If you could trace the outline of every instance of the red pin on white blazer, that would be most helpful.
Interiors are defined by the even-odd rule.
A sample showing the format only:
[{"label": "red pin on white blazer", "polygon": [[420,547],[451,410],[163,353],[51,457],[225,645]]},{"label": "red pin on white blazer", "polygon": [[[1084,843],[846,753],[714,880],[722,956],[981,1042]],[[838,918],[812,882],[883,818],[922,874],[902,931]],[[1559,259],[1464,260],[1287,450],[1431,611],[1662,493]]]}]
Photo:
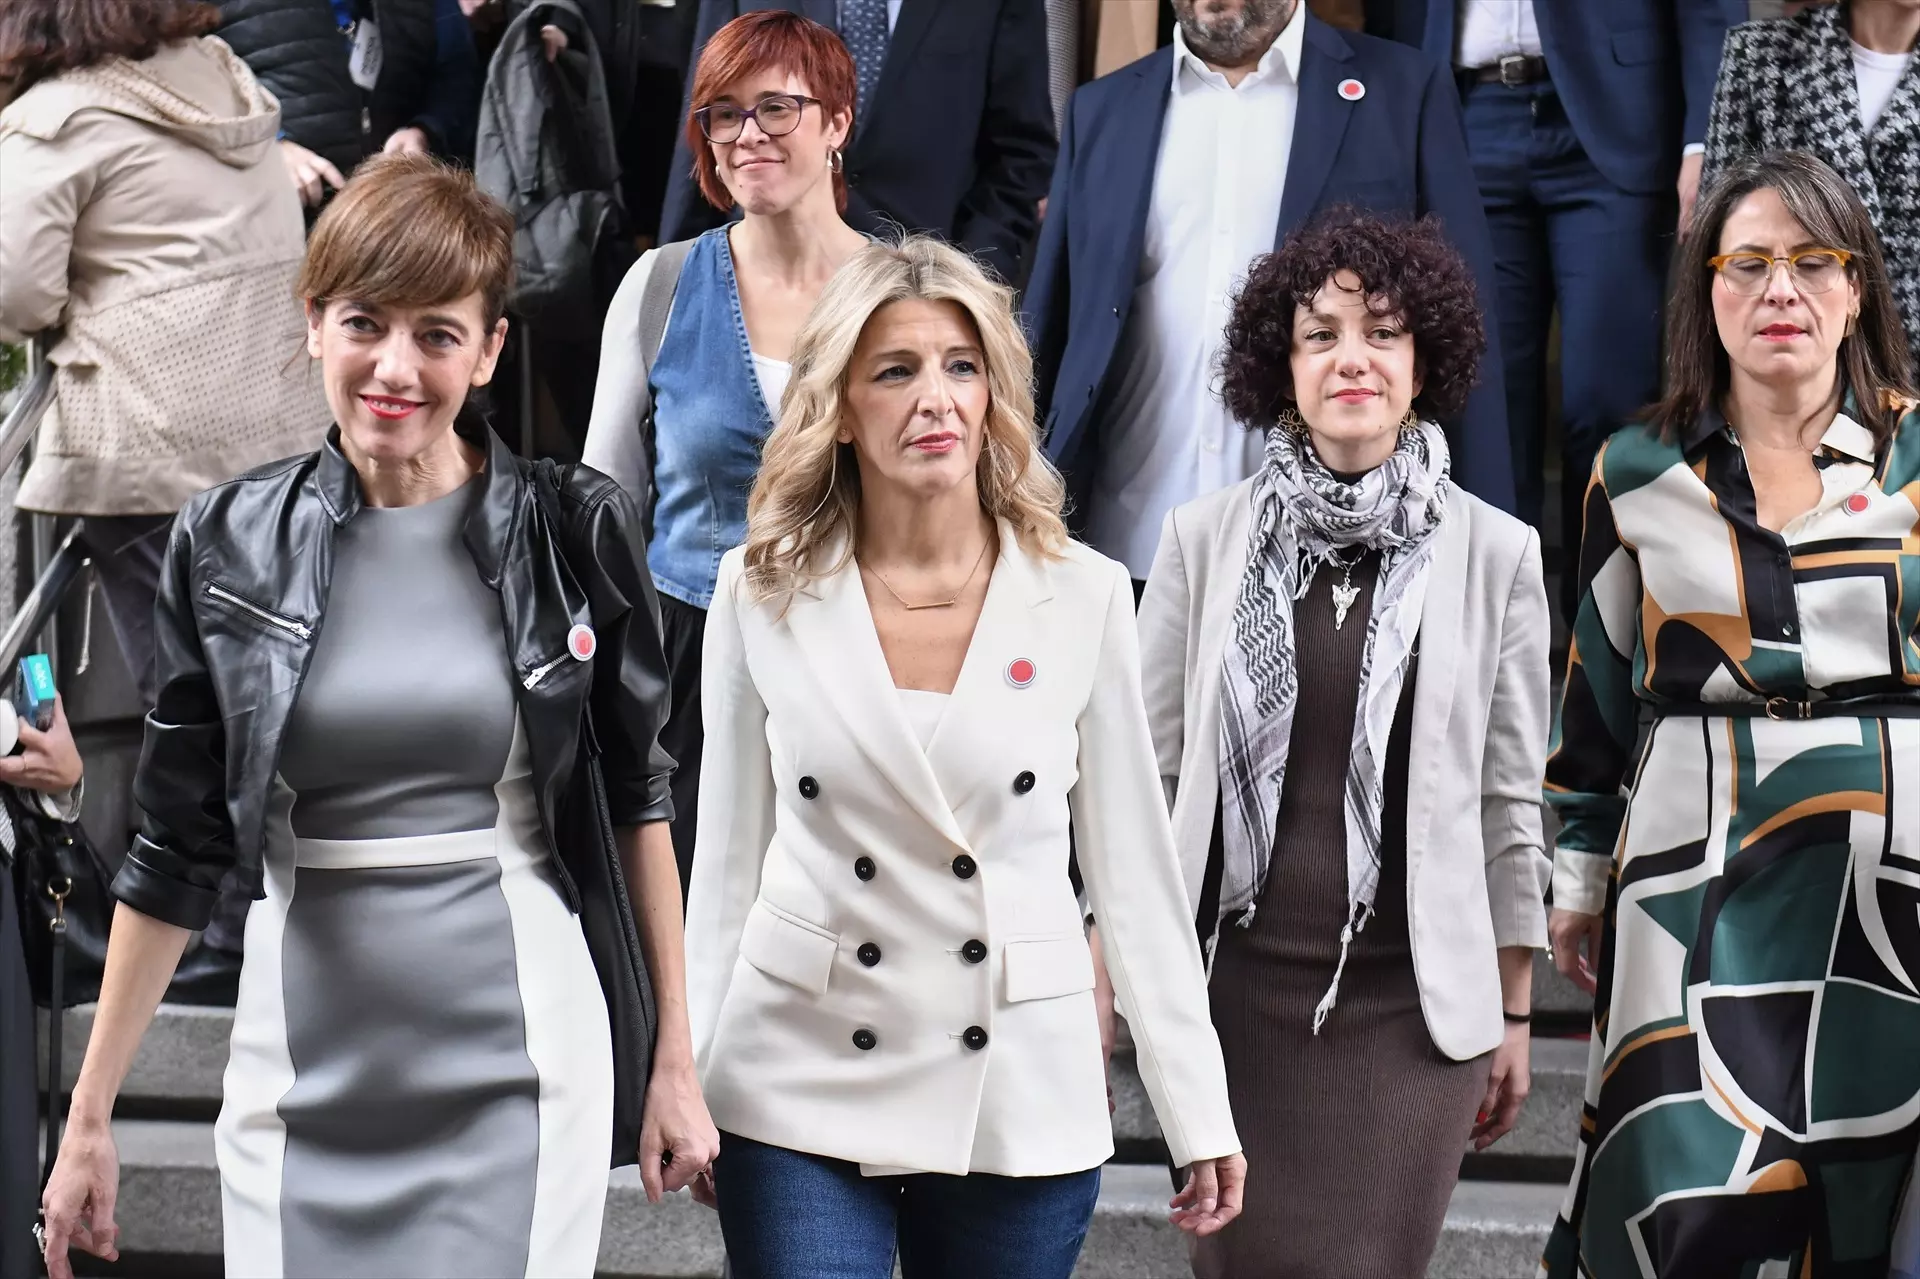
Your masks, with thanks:
[{"label": "red pin on white blazer", "polygon": [[1020,658],[1009,663],[1006,669],[1006,679],[1011,686],[1017,689],[1023,689],[1031,685],[1037,675],[1035,665],[1030,659]]}]

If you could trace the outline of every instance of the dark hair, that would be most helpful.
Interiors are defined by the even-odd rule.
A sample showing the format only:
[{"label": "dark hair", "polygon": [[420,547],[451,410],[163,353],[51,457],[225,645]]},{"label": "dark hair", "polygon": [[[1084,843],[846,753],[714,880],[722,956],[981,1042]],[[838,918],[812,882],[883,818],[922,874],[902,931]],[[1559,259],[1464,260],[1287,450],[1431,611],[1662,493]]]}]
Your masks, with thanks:
[{"label": "dark hair", "polygon": [[397,152],[365,160],[315,223],[295,288],[300,298],[321,303],[346,299],[383,306],[425,306],[454,302],[478,292],[489,327],[504,314],[513,280],[514,219],[500,203],[480,189],[472,173],[424,155]]},{"label": "dark hair", "polygon": [[115,56],[137,61],[150,57],[166,44],[207,34],[219,25],[219,12],[211,5],[191,0],[6,0],[0,7],[0,83],[10,82],[16,96],[38,81],[63,72],[88,67]]},{"label": "dark hair", "polygon": [[[844,110],[851,119],[856,103],[857,77],[853,59],[834,31],[793,12],[771,10],[748,13],[725,24],[705,43],[694,71],[683,135],[695,162],[693,175],[706,201],[722,211],[732,210],[733,198],[715,171],[712,149],[692,111],[708,106],[731,84],[746,76],[770,70],[782,70],[801,80],[827,119]],[[845,176],[837,171],[832,178],[838,210],[844,213],[847,200]]]},{"label": "dark hair", "polygon": [[1289,234],[1279,251],[1257,258],[1234,299],[1220,362],[1223,399],[1236,419],[1251,429],[1269,427],[1294,396],[1290,360],[1296,309],[1308,305],[1338,272],[1356,275],[1372,309],[1382,315],[1399,314],[1411,332],[1424,381],[1414,407],[1424,416],[1445,419],[1458,415],[1475,383],[1486,339],[1471,272],[1435,217],[1390,220],[1342,207]]},{"label": "dark hair", "polygon": [[1882,250],[1868,212],[1849,184],[1819,159],[1802,151],[1774,151],[1733,164],[1700,200],[1676,252],[1666,315],[1666,395],[1647,411],[1646,422],[1665,441],[1674,442],[1725,395],[1730,385],[1730,361],[1718,332],[1713,305],[1714,270],[1709,260],[1718,254],[1725,224],[1736,207],[1755,191],[1773,190],[1816,243],[1849,252],[1848,277],[1859,286],[1861,307],[1854,333],[1842,339],[1837,355],[1842,375],[1854,394],[1858,419],[1880,444],[1892,433],[1901,411],[1900,401],[1913,399],[1908,340],[1892,296]]}]

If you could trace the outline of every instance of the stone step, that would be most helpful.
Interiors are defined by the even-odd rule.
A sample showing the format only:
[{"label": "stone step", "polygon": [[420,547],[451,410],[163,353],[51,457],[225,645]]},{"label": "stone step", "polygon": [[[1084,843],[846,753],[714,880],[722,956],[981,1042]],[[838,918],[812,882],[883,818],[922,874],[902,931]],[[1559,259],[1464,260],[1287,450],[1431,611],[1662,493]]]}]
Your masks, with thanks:
[{"label": "stone step", "polygon": [[[168,1262],[169,1271],[217,1274],[221,1243],[219,1193],[210,1124],[123,1120],[115,1125],[123,1172],[117,1212],[123,1252]],[[1523,1279],[1533,1273],[1560,1197],[1559,1187],[1515,1183],[1462,1182],[1453,1196],[1443,1236],[1427,1275],[1441,1279]],[[632,1167],[611,1174],[599,1261],[603,1279],[718,1277],[722,1274],[722,1249],[716,1216],[682,1193],[648,1206]],[[1111,1165],[1105,1170],[1096,1215],[1076,1275],[1084,1279],[1170,1279],[1187,1274],[1185,1239],[1165,1219],[1170,1187],[1165,1171],[1154,1167]]]},{"label": "stone step", "polygon": [[[218,1108],[233,1013],[225,1009],[162,1005],[140,1048],[122,1091],[122,1114],[208,1119]],[[1486,1157],[1570,1158],[1573,1150],[1583,1092],[1587,1045],[1583,1040],[1540,1037],[1533,1042],[1532,1091],[1518,1124]],[[1114,1133],[1121,1160],[1152,1162],[1165,1159],[1160,1131],[1130,1048],[1117,1049],[1111,1073],[1115,1100]],[[92,1006],[84,1006],[68,1012],[63,1068],[69,1087],[76,1078],[92,1023]]]}]

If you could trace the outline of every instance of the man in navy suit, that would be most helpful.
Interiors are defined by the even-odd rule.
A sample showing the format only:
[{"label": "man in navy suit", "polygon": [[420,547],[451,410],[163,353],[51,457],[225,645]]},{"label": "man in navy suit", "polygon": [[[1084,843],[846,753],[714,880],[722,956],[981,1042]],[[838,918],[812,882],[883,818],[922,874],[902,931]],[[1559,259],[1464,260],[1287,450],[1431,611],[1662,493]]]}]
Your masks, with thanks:
[{"label": "man in navy suit", "polygon": [[[1251,261],[1321,210],[1344,204],[1400,215],[1437,214],[1479,278],[1484,304],[1492,297],[1492,254],[1478,192],[1473,185],[1452,77],[1414,49],[1330,27],[1307,12],[1304,0],[1177,0],[1174,44],[1077,90],[1069,107],[1026,304],[1048,454],[1069,477],[1076,526],[1091,543],[1145,579],[1167,509],[1252,474],[1261,465],[1262,437],[1233,423],[1214,391],[1214,366],[1234,291]],[[1448,424],[1455,478],[1486,501],[1510,510],[1513,496],[1499,358],[1491,320],[1483,379],[1460,422]]]},{"label": "man in navy suit", "polygon": [[1661,316],[1667,263],[1676,225],[1690,215],[1722,43],[1729,25],[1746,20],[1744,0],[1369,0],[1370,29],[1418,45],[1433,59],[1456,70],[1473,164],[1498,260],[1497,299],[1520,516],[1542,523],[1547,336],[1557,301],[1561,325],[1564,535],[1569,553],[1578,544],[1582,495],[1599,443],[1659,394]]},{"label": "man in navy suit", "polygon": [[[873,235],[894,226],[938,234],[972,251],[1009,281],[1017,280],[1056,153],[1044,0],[699,0],[693,60],[720,26],[747,12],[777,8],[798,12],[839,32],[854,57],[860,89],[853,138],[845,156],[849,225]],[[674,153],[661,220],[661,243],[689,238],[726,220],[702,198],[692,178],[693,158],[682,139]]]}]

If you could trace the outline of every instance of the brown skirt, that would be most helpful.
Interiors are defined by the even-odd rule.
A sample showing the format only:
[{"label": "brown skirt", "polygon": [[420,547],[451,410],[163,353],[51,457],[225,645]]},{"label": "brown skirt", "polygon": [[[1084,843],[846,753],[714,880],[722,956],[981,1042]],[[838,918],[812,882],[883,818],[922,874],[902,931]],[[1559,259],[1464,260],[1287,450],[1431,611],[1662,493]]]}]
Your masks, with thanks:
[{"label": "brown skirt", "polygon": [[1332,975],[1332,953],[1324,966],[1278,965],[1262,961],[1259,916],[1248,933],[1232,927],[1221,943],[1211,988],[1212,1011],[1225,1057],[1231,1104],[1250,1170],[1243,1214],[1221,1233],[1195,1242],[1192,1265],[1199,1279],[1415,1279],[1426,1274],[1488,1078],[1490,1054],[1460,1063],[1441,1055],[1427,1033],[1410,962],[1348,962],[1338,1002],[1318,1036],[1311,1034],[1311,1014]]}]

